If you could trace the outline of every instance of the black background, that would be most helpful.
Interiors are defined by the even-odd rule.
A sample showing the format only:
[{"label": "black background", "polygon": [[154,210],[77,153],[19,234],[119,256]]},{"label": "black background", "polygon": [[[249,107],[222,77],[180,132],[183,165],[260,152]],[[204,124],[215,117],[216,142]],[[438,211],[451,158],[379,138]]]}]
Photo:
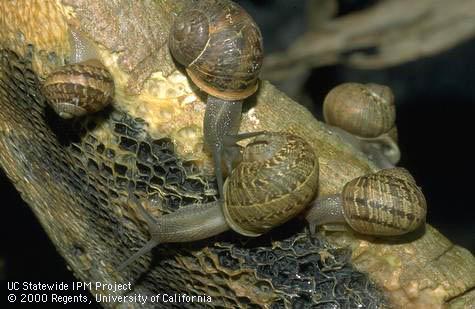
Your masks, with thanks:
[{"label": "black background", "polygon": [[[381,83],[391,87],[395,93],[397,104],[397,121],[402,159],[399,165],[405,167],[412,173],[424,192],[428,203],[428,222],[439,230],[453,242],[475,252],[475,228],[473,224],[475,216],[473,197],[474,187],[473,151],[475,114],[475,39],[459,45],[452,49],[434,56],[387,69],[375,71],[354,70],[339,66],[332,66],[315,69],[303,87],[315,105],[316,117],[320,117],[321,104],[326,93],[337,84],[348,81]],[[74,278],[30,210],[0,169],[0,188],[2,211],[0,225],[2,244],[0,248],[0,280],[3,286],[7,281],[73,282]],[[305,30],[304,1],[239,1],[260,24],[265,40],[265,48],[267,53],[283,49],[291,43],[296,36]],[[359,9],[375,1],[341,1],[340,15]]]}]

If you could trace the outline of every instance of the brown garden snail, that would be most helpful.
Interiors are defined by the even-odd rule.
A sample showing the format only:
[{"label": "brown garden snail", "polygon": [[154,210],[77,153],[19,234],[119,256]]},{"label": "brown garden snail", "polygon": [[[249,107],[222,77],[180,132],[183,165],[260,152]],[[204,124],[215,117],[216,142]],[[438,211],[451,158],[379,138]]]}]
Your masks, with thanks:
[{"label": "brown garden snail", "polygon": [[313,147],[300,137],[291,134],[263,132],[244,148],[243,155],[243,160],[232,172],[225,182],[224,187],[224,199],[201,205],[191,205],[156,219],[149,215],[132,192],[129,197],[134,201],[141,216],[147,223],[152,239],[141,249],[123,263],[118,269],[123,269],[142,255],[160,243],[179,242],[186,242],[208,238],[230,229],[247,236],[258,236],[296,216],[313,200],[318,184],[318,159]]},{"label": "brown garden snail", "polygon": [[346,184],[340,194],[316,198],[306,217],[310,225],[310,231],[314,234],[316,226],[327,225],[327,229],[342,230],[343,224],[347,224],[355,231],[362,234],[386,236],[400,235],[413,231],[425,222],[426,212],[426,200],[421,190],[416,184],[414,179],[405,168],[390,168],[356,178]]},{"label": "brown garden snail", "polygon": [[50,73],[47,77],[43,85],[42,90],[48,102],[59,116],[66,119],[83,116],[89,113],[94,113],[102,109],[112,102],[112,98],[114,94],[114,81],[110,73],[97,58],[89,42],[77,32],[72,30],[70,32],[72,51],[70,58],[72,63],[65,65]]},{"label": "brown garden snail", "polygon": [[[389,168],[394,166],[400,159],[400,152],[397,143],[397,130],[395,125],[396,113],[394,101],[394,96],[390,88],[382,85],[374,84],[344,83],[332,89],[327,95],[324,101],[323,110],[324,118],[327,123],[332,126],[330,129],[335,132],[355,146],[357,148],[370,156],[380,168]],[[353,137],[346,133],[352,133]]]},{"label": "brown garden snail", "polygon": [[263,57],[263,49],[262,38],[259,28],[243,8],[229,0],[203,0],[191,2],[176,18],[170,32],[169,46],[171,53],[175,60],[185,67],[188,75],[196,86],[208,94],[203,127],[205,144],[212,153],[220,198],[223,198],[223,179],[222,164],[226,166],[228,173],[232,170],[232,163],[236,161],[239,151],[236,141],[258,135],[259,133],[250,133],[238,134],[240,124],[243,100],[251,95],[258,89],[258,75],[261,68]]}]

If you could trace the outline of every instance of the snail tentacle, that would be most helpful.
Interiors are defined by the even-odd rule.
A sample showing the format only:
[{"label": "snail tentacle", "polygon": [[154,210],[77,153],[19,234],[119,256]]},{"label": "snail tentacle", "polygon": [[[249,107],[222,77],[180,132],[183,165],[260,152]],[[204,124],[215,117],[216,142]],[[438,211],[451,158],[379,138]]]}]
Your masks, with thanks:
[{"label": "snail tentacle", "polygon": [[149,252],[150,251],[155,247],[161,243],[152,238],[141,248],[126,260],[120,264],[117,268],[119,272],[125,269],[126,268],[142,256]]}]

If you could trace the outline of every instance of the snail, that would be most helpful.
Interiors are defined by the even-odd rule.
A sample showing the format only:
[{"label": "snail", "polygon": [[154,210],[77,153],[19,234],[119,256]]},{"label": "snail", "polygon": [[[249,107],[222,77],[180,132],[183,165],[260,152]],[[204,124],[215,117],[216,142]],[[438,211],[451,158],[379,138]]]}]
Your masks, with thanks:
[{"label": "snail", "polygon": [[48,75],[42,87],[42,91],[50,105],[59,116],[65,119],[69,119],[74,117],[78,117],[101,110],[111,103],[114,93],[114,82],[111,74],[97,58],[91,43],[77,32],[70,29],[70,34],[72,50],[70,58],[72,63],[63,66],[55,70]]},{"label": "snail", "polygon": [[390,88],[386,86],[375,84],[344,83],[332,89],[327,95],[324,101],[323,108],[323,112],[326,123],[330,125],[330,130],[338,134],[358,149],[365,153],[381,168],[391,168],[400,160],[400,152],[397,143],[397,129],[395,125],[396,114],[394,100],[394,96]]},{"label": "snail", "polygon": [[260,71],[263,59],[263,50],[262,37],[259,29],[254,21],[243,8],[229,0],[203,0],[190,3],[175,19],[170,31],[169,46],[173,58],[180,64],[184,66],[188,75],[195,85],[208,95],[203,125],[205,144],[212,154],[219,194],[223,198],[223,177],[222,164],[226,167],[228,175],[232,169],[233,162],[238,161],[239,149],[236,142],[243,139],[258,136],[260,132],[238,134],[241,118],[243,100],[255,93],[258,87],[258,75]]},{"label": "snail", "polygon": [[155,219],[146,211],[131,191],[128,197],[136,204],[139,214],[147,223],[151,236],[151,240],[137,252],[119,266],[120,270],[125,268],[142,255],[160,243],[181,242],[188,242],[207,238],[231,229],[240,234],[252,237],[256,237],[289,220],[301,212],[313,200],[318,184],[318,158],[312,146],[298,136],[286,133],[277,133],[263,132],[244,148],[242,162],[234,169],[226,180],[224,186],[224,199],[209,203],[189,206]]},{"label": "snail", "polygon": [[392,236],[401,235],[415,230],[425,222],[427,209],[425,197],[413,178],[405,168],[397,168],[384,169],[374,173],[358,177],[347,183],[340,194],[318,197],[313,203],[306,216],[310,226],[310,233],[315,233],[316,226],[327,225],[328,230],[344,230],[344,222],[355,231],[362,234],[381,236]]}]

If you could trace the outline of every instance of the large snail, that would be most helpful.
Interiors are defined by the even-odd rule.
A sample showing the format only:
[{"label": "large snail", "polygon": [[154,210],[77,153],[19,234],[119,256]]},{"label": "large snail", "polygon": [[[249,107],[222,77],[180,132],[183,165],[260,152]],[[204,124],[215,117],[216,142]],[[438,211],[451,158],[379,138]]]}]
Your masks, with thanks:
[{"label": "large snail", "polygon": [[422,192],[409,172],[403,168],[382,169],[375,173],[359,177],[347,183],[340,194],[320,197],[315,200],[306,217],[310,225],[310,231],[314,234],[316,226],[326,225],[328,229],[341,230],[346,222],[354,231],[363,234],[385,236],[392,236],[404,234],[415,230],[425,222],[426,214],[426,201]]},{"label": "large snail", "polygon": [[175,60],[185,67],[187,73],[196,86],[208,94],[203,127],[205,144],[212,153],[220,198],[223,198],[223,177],[222,164],[226,166],[228,173],[232,170],[232,165],[237,159],[239,152],[236,142],[242,139],[258,135],[260,132],[238,134],[240,124],[243,100],[251,95],[258,89],[258,75],[261,68],[263,57],[263,49],[262,38],[259,28],[250,16],[238,5],[228,0],[203,0],[191,2],[176,18],[170,32],[169,46],[171,53]]},{"label": "large snail", "polygon": [[76,31],[70,29],[70,34],[72,50],[70,57],[71,63],[63,66],[52,72],[48,75],[43,85],[42,90],[49,104],[60,117],[67,119],[83,116],[89,113],[93,113],[101,110],[111,103],[114,93],[114,82],[111,74],[97,58],[91,43]]},{"label": "large snail", "polygon": [[338,134],[352,144],[357,148],[367,154],[381,168],[389,168],[394,166],[400,159],[400,152],[397,143],[397,130],[395,125],[396,113],[394,101],[394,96],[390,88],[386,86],[375,84],[344,83],[332,89],[327,95],[324,101],[323,110],[324,118],[327,123],[332,126],[330,129]]},{"label": "large snail", "polygon": [[141,249],[119,266],[119,270],[124,268],[158,244],[174,242],[186,242],[208,238],[230,229],[247,236],[258,236],[296,216],[313,200],[318,184],[318,159],[313,147],[300,137],[285,133],[274,133],[264,132],[247,145],[243,152],[243,160],[232,172],[225,182],[224,187],[224,200],[200,205],[191,205],[156,219],[150,216],[131,192],[130,197],[135,203],[141,216],[147,223],[152,239]]}]

